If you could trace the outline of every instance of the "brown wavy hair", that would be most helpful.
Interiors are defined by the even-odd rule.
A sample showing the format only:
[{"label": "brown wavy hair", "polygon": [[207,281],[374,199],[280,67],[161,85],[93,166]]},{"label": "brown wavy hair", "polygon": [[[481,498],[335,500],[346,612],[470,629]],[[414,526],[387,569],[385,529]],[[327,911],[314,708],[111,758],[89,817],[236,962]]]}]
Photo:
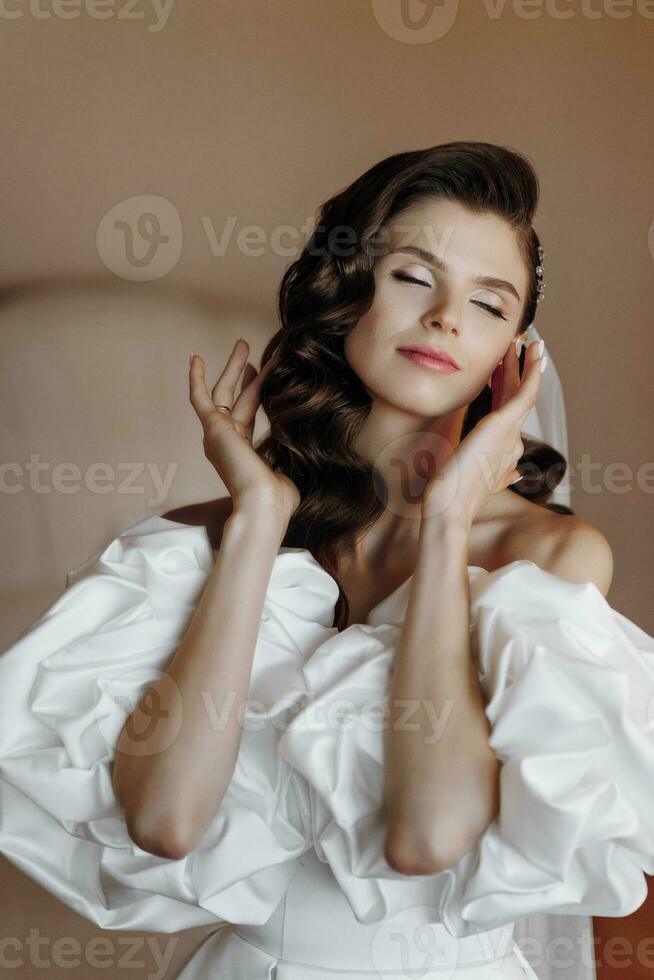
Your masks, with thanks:
[{"label": "brown wavy hair", "polygon": [[[255,449],[270,466],[294,480],[302,500],[291,520],[282,545],[308,549],[340,586],[334,621],[340,630],[348,620],[349,603],[337,575],[337,548],[371,527],[385,510],[386,486],[378,471],[355,451],[356,437],[371,408],[371,399],[344,355],[344,338],[373,303],[375,291],[375,241],[390,220],[423,198],[445,198],[459,202],[477,213],[491,212],[512,224],[529,276],[527,297],[516,337],[535,319],[539,238],[531,224],[539,199],[539,183],[532,164],[523,154],[508,148],[483,142],[453,142],[395,154],[380,161],[319,207],[315,229],[298,259],[286,270],[279,288],[278,305],[281,326],[263,350],[261,367],[274,355],[276,361],[262,387],[261,402],[270,424],[270,431]],[[546,502],[566,471],[566,460],[553,447],[524,435],[522,439],[525,449],[517,467],[524,479],[508,489],[552,510],[572,514],[570,508]],[[491,389],[487,385],[466,410],[461,439],[491,410]]]}]

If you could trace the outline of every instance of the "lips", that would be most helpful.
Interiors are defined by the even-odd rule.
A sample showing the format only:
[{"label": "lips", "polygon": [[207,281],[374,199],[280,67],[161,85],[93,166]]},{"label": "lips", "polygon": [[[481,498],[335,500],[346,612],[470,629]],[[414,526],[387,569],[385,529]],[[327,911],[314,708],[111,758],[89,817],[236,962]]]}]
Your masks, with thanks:
[{"label": "lips", "polygon": [[429,371],[444,374],[450,374],[457,373],[459,369],[448,361],[437,357],[426,355],[414,349],[404,349],[398,348],[397,352],[400,356]]},{"label": "lips", "polygon": [[459,365],[452,356],[442,349],[430,347],[429,345],[406,345],[398,348],[399,351],[413,351],[427,357],[453,365],[455,368],[460,369]]}]

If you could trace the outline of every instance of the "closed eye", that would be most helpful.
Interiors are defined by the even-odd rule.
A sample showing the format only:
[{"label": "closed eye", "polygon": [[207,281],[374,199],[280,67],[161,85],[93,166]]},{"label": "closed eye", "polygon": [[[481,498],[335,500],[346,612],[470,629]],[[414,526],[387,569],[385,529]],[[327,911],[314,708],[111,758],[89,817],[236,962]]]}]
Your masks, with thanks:
[{"label": "closed eye", "polygon": [[499,309],[492,306],[481,301],[472,301],[472,302],[489,311],[495,316],[506,320],[507,318]]},{"label": "closed eye", "polygon": [[392,275],[397,279],[402,281],[411,282],[425,286],[430,287],[430,284],[416,278],[397,272],[393,272]]},{"label": "closed eye", "polygon": [[[393,272],[392,275],[397,279],[401,281],[410,282],[430,288],[430,284],[418,279],[399,272]],[[501,311],[501,310],[481,301],[471,301],[475,304],[486,310],[494,316],[506,320],[507,318]]]}]

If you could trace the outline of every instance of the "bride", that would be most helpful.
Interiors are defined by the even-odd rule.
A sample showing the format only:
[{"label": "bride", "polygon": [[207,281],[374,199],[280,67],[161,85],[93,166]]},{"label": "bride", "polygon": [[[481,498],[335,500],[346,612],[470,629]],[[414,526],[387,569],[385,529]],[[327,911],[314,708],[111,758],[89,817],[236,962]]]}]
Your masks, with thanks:
[{"label": "bride", "polygon": [[[201,356],[190,357],[190,400],[202,423],[204,452],[228,490],[227,497],[143,519],[68,575],[66,592],[0,659],[0,681],[7,701],[0,747],[1,848],[7,857],[68,904],[105,928],[175,930],[212,922],[218,925],[180,975],[184,978],[311,980],[356,976],[472,980],[493,976],[592,979],[594,967],[576,949],[566,973],[554,971],[546,950],[532,967],[515,940],[516,932],[564,937],[593,915],[627,915],[643,903],[654,864],[654,825],[647,788],[654,774],[649,703],[654,697],[654,640],[607,604],[613,560],[605,535],[550,498],[566,464],[554,449],[521,433],[548,366],[541,341],[519,350],[543,293],[543,251],[532,224],[539,186],[531,164],[517,152],[485,143],[451,143],[385,158],[322,206],[315,232],[280,284],[280,325],[255,370],[240,339],[210,393]],[[258,447],[252,445],[255,414],[263,406],[271,431]]]}]

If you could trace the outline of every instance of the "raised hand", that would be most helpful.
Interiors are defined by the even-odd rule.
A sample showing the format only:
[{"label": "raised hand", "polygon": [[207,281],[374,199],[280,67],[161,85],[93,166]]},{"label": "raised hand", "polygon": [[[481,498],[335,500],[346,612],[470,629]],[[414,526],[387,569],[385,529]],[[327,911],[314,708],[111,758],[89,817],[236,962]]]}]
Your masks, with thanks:
[{"label": "raised hand", "polygon": [[519,358],[513,340],[492,376],[492,411],[482,418],[453,451],[443,439],[439,444],[440,459],[436,461],[433,473],[422,495],[422,517],[442,517],[443,521],[459,523],[469,530],[474,519],[491,495],[500,492],[521,476],[516,466],[524,451],[520,428],[536,402],[542,374],[538,340],[527,347],[522,378],[519,371]]},{"label": "raised hand", "polygon": [[[273,356],[259,372],[248,360],[249,346],[245,340],[239,338],[210,394],[206,385],[204,361],[197,353],[191,356],[189,371],[190,401],[203,426],[203,446],[206,457],[216,470],[231,496],[234,509],[253,506],[288,522],[300,503],[300,494],[294,483],[282,473],[273,471],[252,447],[255,418],[260,402],[262,384],[274,361]],[[241,377],[241,392],[235,397],[236,388]]]}]

